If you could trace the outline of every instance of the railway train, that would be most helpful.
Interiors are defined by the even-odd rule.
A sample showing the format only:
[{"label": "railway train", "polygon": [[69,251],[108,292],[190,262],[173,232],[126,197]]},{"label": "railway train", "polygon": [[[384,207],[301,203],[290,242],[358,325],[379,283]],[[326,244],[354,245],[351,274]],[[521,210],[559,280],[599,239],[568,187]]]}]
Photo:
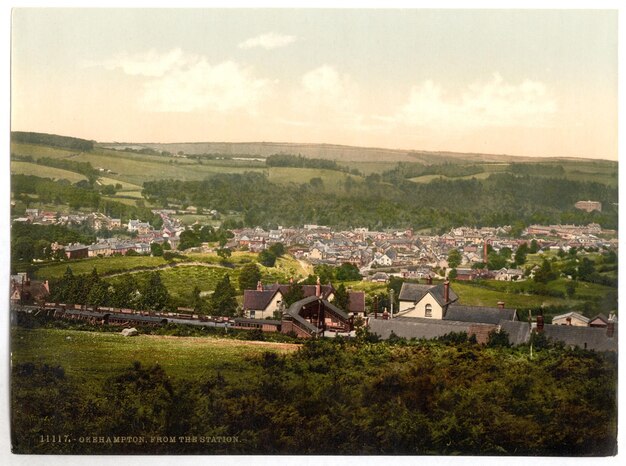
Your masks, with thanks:
[{"label": "railway train", "polygon": [[136,325],[151,326],[161,326],[170,323],[195,326],[228,328],[246,330],[280,331],[280,321],[275,321],[275,325],[268,327],[267,322],[259,320],[216,316],[214,317],[183,312],[171,312],[137,311],[132,309],[78,305],[69,305],[62,303],[46,303],[42,305],[12,305],[11,310],[15,312],[22,312],[39,315],[43,314],[49,317],[61,319],[78,320],[97,325],[110,325],[124,327]]}]

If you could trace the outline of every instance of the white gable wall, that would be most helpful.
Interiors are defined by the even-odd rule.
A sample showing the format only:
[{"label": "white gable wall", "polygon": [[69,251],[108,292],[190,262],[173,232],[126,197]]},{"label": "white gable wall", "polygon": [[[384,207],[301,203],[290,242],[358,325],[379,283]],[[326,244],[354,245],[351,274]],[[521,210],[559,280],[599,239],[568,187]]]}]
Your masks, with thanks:
[{"label": "white gable wall", "polygon": [[[437,319],[442,320],[443,318],[443,309],[431,294],[427,293],[415,306],[415,308],[401,315],[408,317],[416,317]],[[430,304],[432,308],[432,313],[430,317],[426,317],[426,304]],[[400,312],[402,312],[402,301],[400,307]]]}]

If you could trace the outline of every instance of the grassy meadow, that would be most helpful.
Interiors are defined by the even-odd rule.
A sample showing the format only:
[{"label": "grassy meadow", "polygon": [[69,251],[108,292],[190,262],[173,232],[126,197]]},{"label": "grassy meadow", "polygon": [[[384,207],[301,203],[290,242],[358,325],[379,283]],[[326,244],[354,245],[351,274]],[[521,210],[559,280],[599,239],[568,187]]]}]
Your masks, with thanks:
[{"label": "grassy meadow", "polygon": [[67,374],[84,382],[93,383],[100,382],[115,372],[128,368],[135,360],[147,367],[158,363],[173,377],[200,379],[215,375],[217,370],[227,377],[240,378],[248,366],[246,359],[267,351],[286,353],[294,351],[299,347],[295,344],[243,341],[213,337],[178,337],[151,335],[140,335],[136,337],[125,337],[117,333],[93,332],[63,329],[33,329],[16,328],[12,330],[11,365],[27,362],[63,366]]}]

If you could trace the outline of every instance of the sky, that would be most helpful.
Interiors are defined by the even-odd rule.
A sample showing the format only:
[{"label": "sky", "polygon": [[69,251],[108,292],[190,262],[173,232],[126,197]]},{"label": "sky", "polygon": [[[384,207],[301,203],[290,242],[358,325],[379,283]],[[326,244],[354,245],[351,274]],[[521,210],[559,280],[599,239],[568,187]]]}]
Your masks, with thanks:
[{"label": "sky", "polygon": [[613,10],[580,10],[232,9],[16,9],[12,13],[11,85],[11,129],[46,132],[110,142],[145,142],[262,141],[341,144],[402,149],[490,153],[531,156],[585,157],[617,160],[617,12]]}]

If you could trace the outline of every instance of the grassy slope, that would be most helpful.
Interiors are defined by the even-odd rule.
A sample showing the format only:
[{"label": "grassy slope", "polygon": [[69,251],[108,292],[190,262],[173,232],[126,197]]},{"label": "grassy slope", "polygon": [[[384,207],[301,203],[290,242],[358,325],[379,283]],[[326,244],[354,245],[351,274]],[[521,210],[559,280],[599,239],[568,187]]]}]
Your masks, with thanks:
[{"label": "grassy slope", "polygon": [[213,375],[219,370],[224,376],[241,377],[247,365],[246,358],[266,351],[289,352],[297,349],[298,345],[291,344],[262,342],[250,342],[210,337],[171,337],[148,335],[140,335],[136,337],[125,337],[119,334],[53,329],[38,329],[30,330],[19,328],[12,331],[12,365],[27,362],[63,366],[67,374],[90,383],[99,382],[113,374],[131,366],[134,361],[140,361],[145,367],[159,363],[170,376],[201,379]]},{"label": "grassy slope", "polygon": [[74,183],[87,179],[85,176],[78,173],[62,169],[40,165],[33,163],[18,161],[11,161],[11,174],[21,174],[32,175],[44,178],[50,178],[56,180],[64,179]]},{"label": "grassy slope", "polygon": [[36,275],[37,279],[54,279],[62,277],[69,265],[75,275],[86,274],[90,273],[95,267],[100,275],[104,275],[113,271],[135,269],[139,267],[155,267],[165,265],[167,262],[161,257],[154,257],[132,256],[127,257],[121,256],[114,256],[100,258],[96,257],[82,260],[69,261],[45,266],[37,270]]}]

